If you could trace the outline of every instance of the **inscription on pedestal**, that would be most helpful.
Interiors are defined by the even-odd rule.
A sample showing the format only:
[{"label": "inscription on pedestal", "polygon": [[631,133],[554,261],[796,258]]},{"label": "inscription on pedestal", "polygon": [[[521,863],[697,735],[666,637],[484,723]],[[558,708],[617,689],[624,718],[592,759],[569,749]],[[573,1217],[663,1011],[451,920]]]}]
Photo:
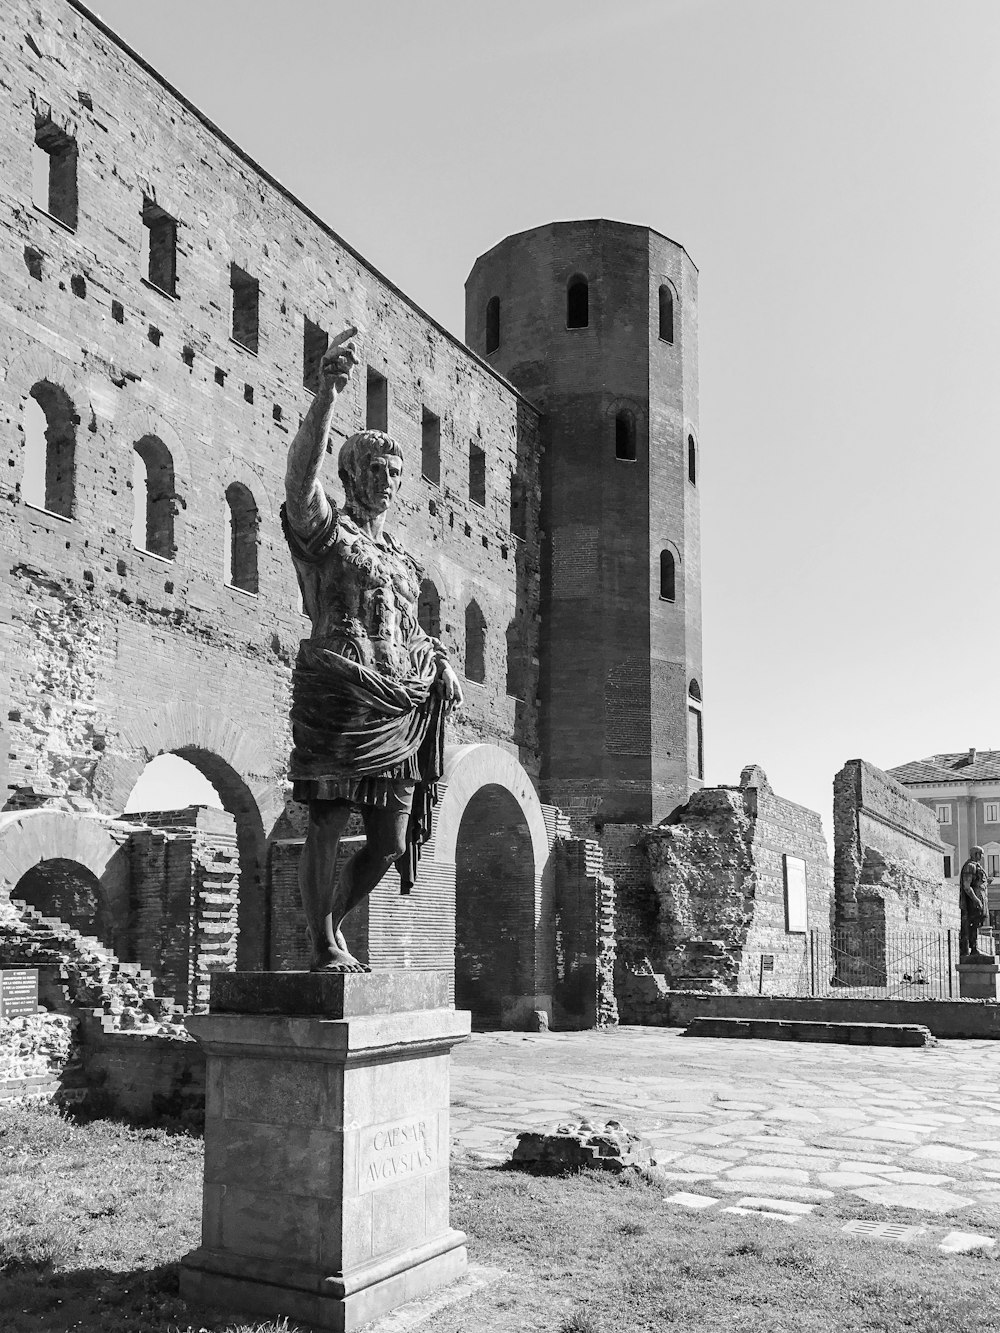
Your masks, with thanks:
[{"label": "inscription on pedestal", "polygon": [[359,1193],[365,1193],[399,1183],[408,1178],[429,1173],[437,1168],[438,1118],[436,1113],[364,1129],[362,1134],[359,1158]]}]

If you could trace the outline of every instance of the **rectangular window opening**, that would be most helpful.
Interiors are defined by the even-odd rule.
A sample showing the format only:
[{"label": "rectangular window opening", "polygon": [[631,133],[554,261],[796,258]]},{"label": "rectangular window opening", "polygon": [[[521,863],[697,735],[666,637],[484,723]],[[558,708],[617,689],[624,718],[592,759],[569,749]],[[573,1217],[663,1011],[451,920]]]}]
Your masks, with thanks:
[{"label": "rectangular window opening", "polygon": [[938,804],[936,807],[936,816],[937,822],[941,825],[950,825],[952,821],[952,817],[951,806],[947,804]]},{"label": "rectangular window opening", "polygon": [[76,141],[50,119],[36,121],[32,171],[34,203],[69,228],[76,231],[78,220],[78,181],[77,177],[78,149]]},{"label": "rectangular window opening", "polygon": [[1000,875],[1000,854],[991,853],[987,855],[987,873],[989,877],[994,878]]},{"label": "rectangular window opening", "polygon": [[474,441],[470,441],[469,454],[469,497],[472,502],[482,507],[486,505],[486,450]]},{"label": "rectangular window opening", "polygon": [[1000,823],[1000,803],[994,802],[984,803],[984,822],[989,823]]},{"label": "rectangular window opening", "polygon": [[367,371],[366,400],[366,428],[386,432],[388,428],[388,383],[385,377],[369,367]]},{"label": "rectangular window opening", "polygon": [[440,485],[440,418],[424,407],[422,413],[421,448],[421,471],[424,478],[436,485]]},{"label": "rectangular window opening", "polygon": [[516,474],[512,474],[510,486],[510,530],[513,536],[521,540],[525,540],[527,529],[526,496],[525,483]]},{"label": "rectangular window opening", "polygon": [[702,780],[704,776],[703,751],[703,727],[701,710],[690,706],[688,712],[688,771],[690,775]]},{"label": "rectangular window opening", "polygon": [[231,264],[232,313],[232,339],[248,350],[256,354],[258,350],[259,336],[259,282],[237,265]]},{"label": "rectangular window opening", "polygon": [[951,878],[952,874],[952,857],[948,855],[943,856],[944,866],[944,878]]},{"label": "rectangular window opening", "polygon": [[305,316],[304,321],[303,346],[303,386],[315,394],[320,386],[320,365],[329,345],[329,336],[327,332]]},{"label": "rectangular window opening", "polygon": [[142,265],[149,282],[160,290],[172,296],[176,294],[177,237],[177,221],[148,197],[144,197],[142,211]]}]

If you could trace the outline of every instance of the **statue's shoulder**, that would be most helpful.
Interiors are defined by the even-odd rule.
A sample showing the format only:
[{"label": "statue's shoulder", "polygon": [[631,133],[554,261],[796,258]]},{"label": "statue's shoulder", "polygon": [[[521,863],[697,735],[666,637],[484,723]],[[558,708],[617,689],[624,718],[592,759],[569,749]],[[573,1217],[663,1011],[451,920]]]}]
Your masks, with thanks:
[{"label": "statue's shoulder", "polygon": [[395,557],[409,565],[413,571],[419,575],[423,574],[423,567],[417,559],[390,533],[384,532],[382,540]]}]

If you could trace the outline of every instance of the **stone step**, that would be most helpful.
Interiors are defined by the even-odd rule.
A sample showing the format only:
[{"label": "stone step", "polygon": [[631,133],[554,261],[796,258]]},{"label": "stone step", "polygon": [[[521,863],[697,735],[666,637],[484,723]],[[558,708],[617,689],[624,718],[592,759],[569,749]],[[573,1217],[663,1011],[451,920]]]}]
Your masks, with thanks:
[{"label": "stone step", "polygon": [[720,1037],[753,1039],[917,1047],[936,1045],[936,1040],[926,1026],[919,1024],[887,1024],[854,1022],[785,1020],[754,1018],[748,1019],[695,1016],[682,1035],[686,1037]]}]

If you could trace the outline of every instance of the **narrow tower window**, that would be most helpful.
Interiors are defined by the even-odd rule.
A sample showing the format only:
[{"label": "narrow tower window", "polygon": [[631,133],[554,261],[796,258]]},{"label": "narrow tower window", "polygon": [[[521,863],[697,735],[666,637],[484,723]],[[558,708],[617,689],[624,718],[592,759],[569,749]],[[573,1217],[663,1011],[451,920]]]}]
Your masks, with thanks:
[{"label": "narrow tower window", "polygon": [[177,222],[152,200],[144,197],[142,212],[143,265],[148,281],[154,286],[170,295],[176,295],[177,226]]},{"label": "narrow tower window", "polygon": [[687,457],[688,479],[691,484],[696,484],[697,480],[697,453],[695,441],[693,435],[689,434],[687,438]]},{"label": "narrow tower window", "polygon": [[231,269],[232,313],[232,339],[254,354],[258,352],[259,332],[259,284],[257,280],[233,263]]},{"label": "narrow tower window", "polygon": [[440,485],[440,418],[423,407],[421,429],[421,471],[424,478],[436,485]]},{"label": "narrow tower window", "polygon": [[76,141],[50,119],[46,118],[36,119],[33,170],[33,202],[70,229],[75,231],[78,221],[78,182],[77,178],[78,150]]},{"label": "narrow tower window", "polygon": [[510,485],[510,530],[513,536],[522,540],[526,539],[526,493],[524,481],[516,474],[511,474]]},{"label": "narrow tower window", "polygon": [[672,602],[676,600],[676,570],[674,554],[668,549],[664,549],[660,554],[660,599]]},{"label": "narrow tower window", "polygon": [[385,431],[388,429],[388,384],[386,378],[369,367],[367,371],[366,394],[366,429]]},{"label": "narrow tower window", "polygon": [[688,711],[688,771],[690,775],[702,780],[704,776],[703,737],[703,724],[701,706],[689,704]]},{"label": "narrow tower window", "polygon": [[73,517],[75,498],[75,453],[77,417],[71,400],[64,390],[46,381],[33,385],[25,405],[24,426],[26,450],[23,495],[26,502],[66,518]]},{"label": "narrow tower window", "polygon": [[493,296],[488,302],[486,308],[486,327],[485,352],[488,354],[496,350],[500,344],[500,300],[499,296]]},{"label": "narrow tower window", "polygon": [[470,441],[469,454],[469,497],[472,502],[482,507],[486,505],[486,458],[485,449],[474,441]]},{"label": "narrow tower window", "polygon": [[521,700],[525,699],[525,657],[521,639],[516,622],[512,620],[508,626],[506,633],[506,650],[507,654],[506,671],[506,696]]},{"label": "narrow tower window", "polygon": [[303,338],[303,385],[315,394],[320,386],[320,364],[327,349],[329,340],[327,332],[305,316]]},{"label": "narrow tower window", "polygon": [[697,679],[692,677],[689,683],[689,696],[691,699],[701,703],[702,699],[702,693],[700,685]]},{"label": "narrow tower window", "polygon": [[621,411],[616,414],[615,421],[615,455],[617,459],[628,461],[636,461],[636,435],[634,418],[628,411]]},{"label": "narrow tower window", "polygon": [[485,652],[486,622],[478,603],[474,600],[467,605],[465,613],[465,675],[468,680],[478,683],[485,682]]},{"label": "narrow tower window", "polygon": [[257,507],[250,490],[240,483],[234,482],[226,489],[226,500],[228,508],[228,540],[226,550],[226,583],[231,586],[256,595],[259,591],[258,564],[258,535],[259,517]]},{"label": "narrow tower window", "polygon": [[433,638],[439,638],[441,626],[440,621],[440,597],[437,589],[433,581],[426,579],[420,583],[418,606],[418,622],[426,634]]},{"label": "narrow tower window", "polygon": [[668,284],[662,284],[659,288],[659,339],[672,344],[674,340],[674,309],[673,294]]},{"label": "narrow tower window", "polygon": [[175,490],[174,470],[171,455],[163,443],[156,436],[145,436],[134,444],[133,469],[133,510],[132,541],[134,546],[167,559],[173,559],[175,554],[174,534]]},{"label": "narrow tower window", "polygon": [[586,278],[581,275],[576,275],[570,279],[567,288],[567,315],[566,322],[568,328],[583,328],[589,325],[589,286]]}]

